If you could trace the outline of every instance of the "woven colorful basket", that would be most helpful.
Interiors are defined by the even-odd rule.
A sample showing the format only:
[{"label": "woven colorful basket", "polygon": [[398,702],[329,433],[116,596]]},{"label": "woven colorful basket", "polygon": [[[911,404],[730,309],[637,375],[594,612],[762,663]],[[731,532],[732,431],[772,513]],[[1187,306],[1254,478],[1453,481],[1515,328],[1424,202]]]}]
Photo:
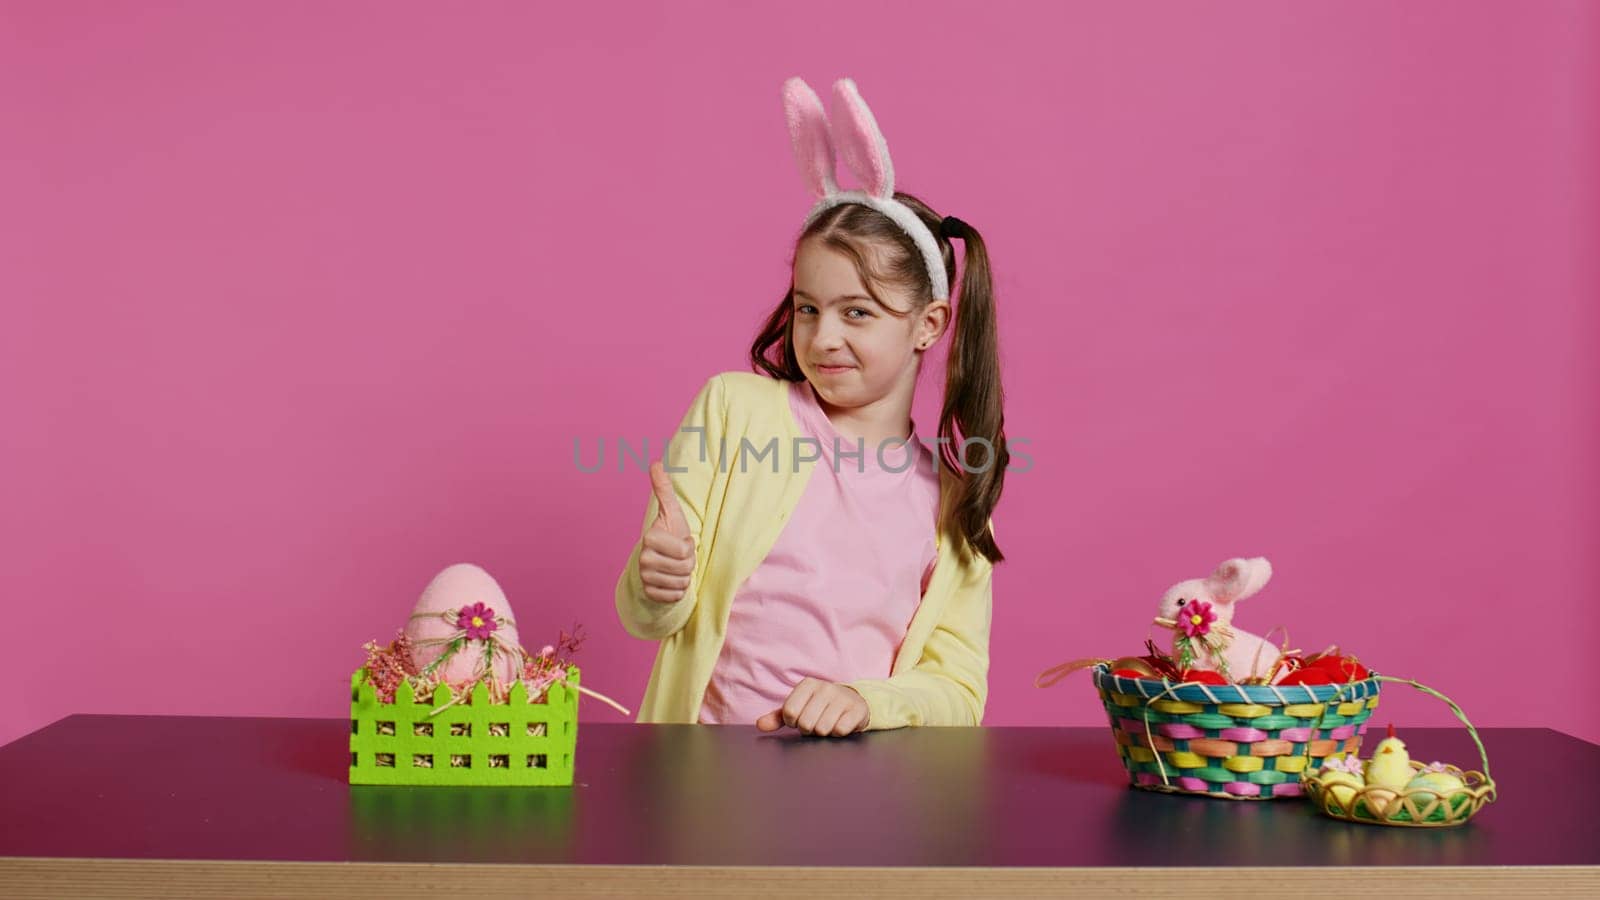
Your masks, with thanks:
[{"label": "woven colorful basket", "polygon": [[[1446,771],[1462,781],[1462,787],[1454,791],[1411,787],[1396,791],[1373,785],[1357,787],[1325,782],[1321,772],[1308,772],[1301,777],[1307,797],[1318,810],[1331,817],[1351,822],[1410,827],[1435,827],[1459,825],[1469,820],[1484,806],[1496,799],[1497,789],[1489,773],[1487,754],[1479,734],[1456,703],[1438,691],[1412,680],[1375,675],[1376,680],[1405,684],[1445,702],[1467,729],[1480,755],[1482,771],[1465,771],[1447,764]],[[1424,764],[1413,760],[1409,764],[1416,773],[1426,771]]]},{"label": "woven colorful basket", "polygon": [[1116,676],[1104,662],[1093,667],[1092,676],[1107,713],[1120,756],[1135,788],[1236,799],[1272,799],[1302,796],[1301,773],[1318,769],[1324,759],[1355,753],[1378,701],[1379,683],[1377,676],[1343,685],[1213,685]]}]

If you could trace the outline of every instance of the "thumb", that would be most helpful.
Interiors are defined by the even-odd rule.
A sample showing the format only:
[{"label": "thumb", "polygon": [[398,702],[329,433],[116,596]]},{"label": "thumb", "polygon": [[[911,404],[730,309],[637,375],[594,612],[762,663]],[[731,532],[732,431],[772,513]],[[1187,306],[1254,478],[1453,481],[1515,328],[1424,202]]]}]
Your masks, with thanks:
[{"label": "thumb", "polygon": [[653,492],[658,502],[659,510],[652,527],[661,528],[676,536],[689,537],[689,531],[670,479],[665,470],[662,462],[658,460],[651,463],[650,472]]},{"label": "thumb", "polygon": [[782,725],[782,710],[778,709],[768,713],[758,718],[756,724],[759,730],[766,732],[777,731]]}]

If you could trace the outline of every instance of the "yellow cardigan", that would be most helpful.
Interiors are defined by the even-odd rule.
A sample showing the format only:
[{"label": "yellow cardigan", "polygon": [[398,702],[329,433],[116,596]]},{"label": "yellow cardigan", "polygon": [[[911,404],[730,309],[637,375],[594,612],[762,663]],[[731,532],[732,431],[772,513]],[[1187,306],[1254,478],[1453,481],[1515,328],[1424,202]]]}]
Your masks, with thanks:
[{"label": "yellow cardigan", "polygon": [[[749,372],[724,372],[709,379],[697,395],[668,446],[665,462],[696,549],[695,569],[683,599],[666,605],[645,597],[638,567],[644,534],[657,515],[658,502],[650,495],[641,532],[615,587],[616,608],[622,625],[633,636],[661,642],[638,716],[640,722],[696,723],[715,662],[720,653],[735,592],[768,554],[797,503],[817,461],[799,461],[794,440],[802,434],[788,402],[789,382]],[[931,579],[887,678],[847,682],[867,700],[871,730],[921,725],[980,725],[987,697],[988,647],[992,607],[992,564],[960,537],[936,530],[937,560]],[[942,495],[948,497],[958,478],[940,462]],[[722,446],[727,446],[727,463],[718,464]],[[776,436],[776,452],[762,453]]]}]

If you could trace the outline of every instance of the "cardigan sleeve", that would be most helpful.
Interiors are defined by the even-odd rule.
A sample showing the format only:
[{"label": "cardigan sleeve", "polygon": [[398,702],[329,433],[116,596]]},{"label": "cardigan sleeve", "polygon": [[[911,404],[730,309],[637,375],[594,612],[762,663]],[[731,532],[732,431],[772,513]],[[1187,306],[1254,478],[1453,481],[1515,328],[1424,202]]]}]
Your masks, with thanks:
[{"label": "cardigan sleeve", "polygon": [[868,731],[913,726],[975,726],[981,724],[987,696],[987,675],[989,664],[989,639],[992,616],[992,562],[973,550],[969,560],[943,612],[927,640],[919,661],[910,669],[885,679],[866,679],[846,683],[865,698],[869,712]]},{"label": "cardigan sleeve", "polygon": [[676,633],[687,623],[695,607],[698,590],[706,564],[707,541],[702,539],[713,482],[721,465],[720,450],[727,420],[727,394],[722,374],[707,380],[682,417],[678,430],[668,442],[664,463],[695,546],[695,567],[683,598],[674,603],[661,603],[646,596],[638,567],[644,536],[655,520],[660,505],[651,491],[639,537],[617,581],[615,592],[616,609],[623,628],[632,636],[656,641]]}]

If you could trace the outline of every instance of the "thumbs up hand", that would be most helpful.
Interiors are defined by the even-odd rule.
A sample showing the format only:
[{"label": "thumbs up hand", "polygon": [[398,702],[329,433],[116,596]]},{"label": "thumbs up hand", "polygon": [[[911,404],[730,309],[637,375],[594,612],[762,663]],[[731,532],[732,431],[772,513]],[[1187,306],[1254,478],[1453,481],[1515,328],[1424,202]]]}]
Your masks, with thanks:
[{"label": "thumbs up hand", "polygon": [[655,602],[674,603],[682,599],[689,584],[695,563],[694,543],[671,482],[660,460],[650,465],[652,488],[659,505],[658,514],[645,533],[639,561],[639,570],[646,596]]}]

